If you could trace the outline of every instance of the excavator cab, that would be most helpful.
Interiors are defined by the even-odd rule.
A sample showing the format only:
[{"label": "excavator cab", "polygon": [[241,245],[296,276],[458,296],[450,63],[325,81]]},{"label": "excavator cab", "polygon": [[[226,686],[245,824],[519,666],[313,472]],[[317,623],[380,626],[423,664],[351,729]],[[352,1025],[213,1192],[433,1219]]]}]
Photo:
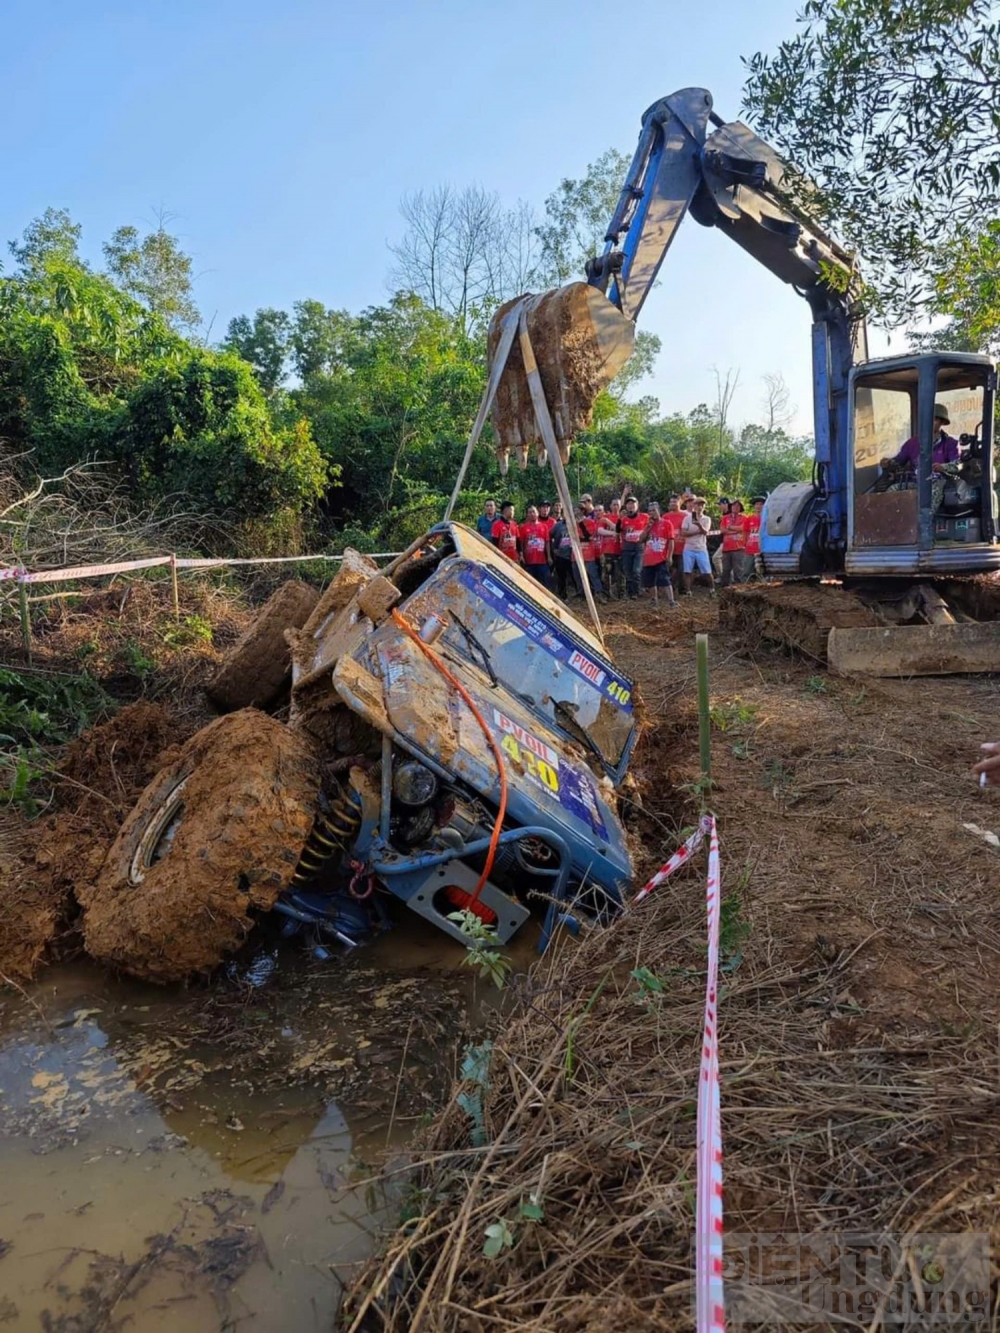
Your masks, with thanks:
[{"label": "excavator cab", "polygon": [[936,353],[870,361],[853,368],[849,379],[850,417],[848,492],[848,542],[844,568],[847,575],[904,576],[983,572],[1000,568],[993,459],[994,367],[987,357],[957,353]]}]

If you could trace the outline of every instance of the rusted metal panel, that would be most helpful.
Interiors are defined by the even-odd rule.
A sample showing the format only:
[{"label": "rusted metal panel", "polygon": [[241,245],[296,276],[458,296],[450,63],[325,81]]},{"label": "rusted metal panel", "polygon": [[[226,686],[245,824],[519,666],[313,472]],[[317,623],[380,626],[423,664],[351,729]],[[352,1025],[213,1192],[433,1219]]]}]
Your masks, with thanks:
[{"label": "rusted metal panel", "polygon": [[856,497],[854,503],[854,546],[917,546],[919,535],[918,494],[916,490],[906,491],[864,494]]}]

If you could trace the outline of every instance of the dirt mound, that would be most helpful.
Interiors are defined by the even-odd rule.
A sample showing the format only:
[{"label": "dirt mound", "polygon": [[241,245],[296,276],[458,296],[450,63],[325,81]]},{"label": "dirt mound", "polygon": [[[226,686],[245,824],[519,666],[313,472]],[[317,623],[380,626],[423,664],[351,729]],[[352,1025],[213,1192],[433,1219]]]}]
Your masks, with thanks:
[{"label": "dirt mound", "polygon": [[126,820],[95,883],[74,886],[83,908],[86,949],[96,958],[142,978],[166,983],[212,969],[224,956],[239,947],[253,923],[253,911],[267,911],[291,879],[312,826],[318,793],[317,762],[307,740],[266,716],[250,709],[220,718],[196,734],[173,762],[159,772]]},{"label": "dirt mound", "polygon": [[56,771],[61,780],[61,802],[80,815],[103,800],[105,819],[109,828],[116,829],[125,810],[164,762],[170,748],[184,743],[190,733],[190,724],[180,721],[164,705],[144,700],[125,706],[108,721],[90,729],[68,745]]}]

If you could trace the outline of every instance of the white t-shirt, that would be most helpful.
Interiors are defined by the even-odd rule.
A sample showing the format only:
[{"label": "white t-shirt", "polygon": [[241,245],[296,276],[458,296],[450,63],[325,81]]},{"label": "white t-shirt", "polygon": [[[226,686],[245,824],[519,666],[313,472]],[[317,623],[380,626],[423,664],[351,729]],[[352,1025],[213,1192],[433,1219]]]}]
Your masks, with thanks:
[{"label": "white t-shirt", "polygon": [[707,536],[711,529],[711,518],[703,512],[700,517],[690,512],[685,517],[681,529],[681,533],[685,542],[685,550],[707,552]]}]

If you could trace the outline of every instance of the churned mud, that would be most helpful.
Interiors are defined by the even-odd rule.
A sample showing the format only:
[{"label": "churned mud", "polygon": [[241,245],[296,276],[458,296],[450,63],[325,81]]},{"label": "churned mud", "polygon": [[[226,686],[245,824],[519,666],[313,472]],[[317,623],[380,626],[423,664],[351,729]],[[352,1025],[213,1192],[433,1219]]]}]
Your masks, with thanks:
[{"label": "churned mud", "polygon": [[165,989],[113,977],[89,961],[54,966],[22,992],[0,991],[0,1120],[4,1167],[0,1193],[0,1327],[76,1332],[85,1329],[212,1333],[227,1329],[301,1332],[331,1328],[343,1284],[370,1252],[376,1228],[399,1216],[402,1149],[416,1126],[440,1104],[455,1073],[464,1035],[482,1003],[458,945],[416,920],[413,935],[386,939],[335,967],[315,967],[294,950],[282,954],[276,976],[263,992],[220,975],[209,989]]}]

